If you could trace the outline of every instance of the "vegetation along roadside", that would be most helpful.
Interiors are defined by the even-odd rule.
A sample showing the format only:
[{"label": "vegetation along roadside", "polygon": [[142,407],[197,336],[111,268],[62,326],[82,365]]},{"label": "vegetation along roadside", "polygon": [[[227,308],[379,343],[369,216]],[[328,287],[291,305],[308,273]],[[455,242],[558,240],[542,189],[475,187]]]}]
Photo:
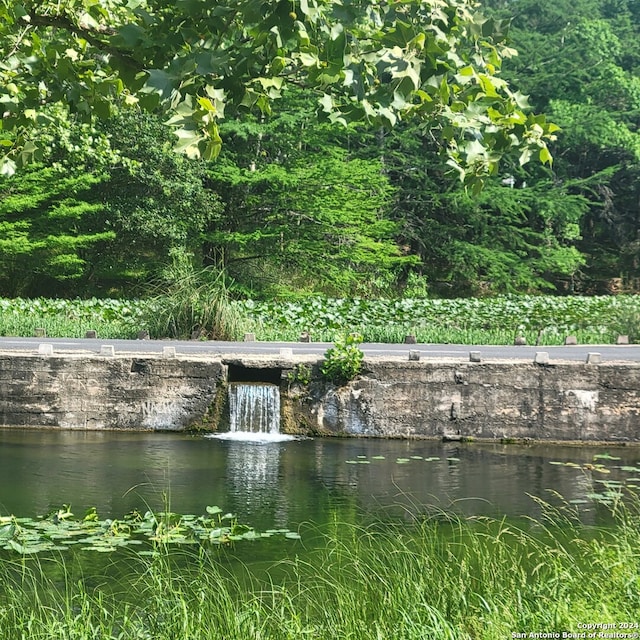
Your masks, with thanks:
[{"label": "vegetation along roadside", "polygon": [[640,295],[570,297],[513,295],[481,299],[464,298],[454,299],[410,298],[391,300],[344,299],[312,297],[296,301],[263,302],[252,300],[234,300],[228,295],[211,293],[191,296],[178,287],[174,296],[159,296],[143,300],[87,299],[0,299],[0,335],[32,337],[36,329],[41,328],[51,337],[83,337],[88,330],[96,330],[100,338],[135,338],[139,330],[148,330],[157,338],[241,339],[244,332],[254,332],[258,340],[296,341],[302,332],[308,332],[314,341],[333,341],[344,332],[356,332],[367,342],[400,343],[409,333],[424,343],[511,344],[516,335],[524,335],[531,344],[561,344],[567,335],[575,335],[579,342],[597,344],[614,343],[618,335],[628,335],[632,343],[640,339]]}]

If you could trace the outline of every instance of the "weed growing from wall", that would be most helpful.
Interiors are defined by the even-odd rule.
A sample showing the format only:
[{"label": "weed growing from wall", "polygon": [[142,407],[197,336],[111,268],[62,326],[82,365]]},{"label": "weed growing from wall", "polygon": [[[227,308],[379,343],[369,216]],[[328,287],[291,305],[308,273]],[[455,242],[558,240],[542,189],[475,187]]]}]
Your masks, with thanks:
[{"label": "weed growing from wall", "polygon": [[322,365],[321,370],[326,379],[335,384],[339,385],[344,384],[357,376],[361,372],[364,353],[358,346],[362,341],[362,335],[355,333],[351,333],[340,337],[335,340],[334,346],[327,350],[324,355],[325,359]]}]

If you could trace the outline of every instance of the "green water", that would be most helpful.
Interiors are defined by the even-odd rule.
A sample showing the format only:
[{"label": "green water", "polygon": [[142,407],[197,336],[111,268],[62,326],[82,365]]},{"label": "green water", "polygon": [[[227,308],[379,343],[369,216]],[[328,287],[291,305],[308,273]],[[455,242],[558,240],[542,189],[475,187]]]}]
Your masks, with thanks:
[{"label": "green water", "polygon": [[577,632],[584,623],[635,623],[640,609],[640,567],[637,498],[629,497],[632,510],[621,509],[615,518],[603,499],[640,484],[640,448],[531,446],[350,439],[312,439],[271,444],[227,441],[181,434],[0,430],[0,515],[39,516],[68,503],[77,516],[94,505],[102,518],[119,518],[133,509],[171,510],[198,515],[214,504],[258,529],[283,528],[300,533],[300,540],[281,536],[226,545],[175,545],[150,557],[151,545],[127,546],[106,554],[83,548],[84,542],[70,550],[21,555],[10,548],[0,551],[0,634],[3,640],[68,640],[74,638],[281,640],[351,638],[413,640],[502,640],[518,632]]},{"label": "green water", "polygon": [[[0,430],[0,515],[41,516],[66,503],[78,514],[95,505],[101,517],[119,517],[133,509],[148,507],[159,511],[168,500],[173,512],[201,514],[207,505],[217,505],[258,529],[299,527],[303,523],[323,524],[332,519],[358,522],[415,517],[441,510],[458,514],[519,517],[540,514],[533,496],[548,498],[551,490],[577,505],[585,522],[597,523],[605,511],[593,496],[612,486],[640,484],[640,447],[519,446],[515,445],[350,439],[311,439],[280,443],[226,442],[200,436],[166,433]],[[566,461],[580,466],[563,466]]]}]

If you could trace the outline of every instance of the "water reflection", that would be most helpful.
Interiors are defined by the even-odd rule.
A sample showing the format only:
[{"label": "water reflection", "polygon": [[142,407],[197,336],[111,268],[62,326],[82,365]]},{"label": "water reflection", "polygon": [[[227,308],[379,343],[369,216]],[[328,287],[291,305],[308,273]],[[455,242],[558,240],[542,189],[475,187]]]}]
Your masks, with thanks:
[{"label": "water reflection", "polygon": [[288,496],[280,488],[280,456],[281,448],[277,443],[239,442],[230,442],[227,449],[226,479],[231,508],[235,512],[250,513],[263,522],[271,518],[274,527],[285,529],[288,525]]},{"label": "water reflection", "polygon": [[[452,511],[468,515],[538,515],[539,509],[529,495],[546,498],[552,489],[568,500],[587,500],[584,520],[596,522],[601,512],[586,496],[601,490],[603,480],[625,480],[640,473],[625,472],[618,467],[638,468],[640,449],[632,447],[615,448],[531,446],[350,439],[319,439],[265,444],[216,440],[204,437],[162,433],[66,432],[0,430],[0,512],[35,516],[70,502],[76,513],[95,505],[103,516],[116,516],[146,505],[160,510],[167,501],[175,512],[201,513],[207,505],[217,505],[259,528],[293,528],[304,521],[325,522],[331,519],[377,518],[382,514],[411,518],[439,510]],[[621,460],[608,462],[610,474],[600,475],[594,470],[550,464],[570,460],[582,465],[592,463],[594,454],[606,452]]]}]

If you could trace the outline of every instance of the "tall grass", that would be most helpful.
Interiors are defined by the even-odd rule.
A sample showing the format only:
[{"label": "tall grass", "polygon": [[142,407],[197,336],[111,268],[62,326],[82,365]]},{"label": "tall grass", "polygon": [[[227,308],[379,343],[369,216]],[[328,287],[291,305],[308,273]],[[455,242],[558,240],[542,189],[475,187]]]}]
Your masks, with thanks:
[{"label": "tall grass", "polygon": [[[3,640],[209,640],[389,639],[408,640],[504,640],[516,632],[580,632],[579,624],[636,621],[640,606],[640,519],[636,501],[632,510],[617,504],[613,528],[593,530],[559,511],[550,511],[541,519],[518,525],[501,520],[456,518],[443,515],[412,524],[378,524],[370,527],[337,523],[320,535],[320,542],[305,549],[303,544],[264,574],[253,570],[250,565],[232,566],[228,557],[206,551],[162,551],[154,557],[133,556],[101,575],[79,575],[59,557],[50,568],[45,561],[16,560],[0,564],[0,625]],[[237,553],[251,555],[251,549],[242,545]]]},{"label": "tall grass", "polygon": [[156,285],[155,292],[148,304],[145,319],[150,333],[155,337],[187,338],[196,337],[219,340],[237,340],[243,332],[244,324],[244,315],[237,306],[232,303],[224,273],[213,268],[195,269],[190,261],[184,258],[175,260],[171,267],[166,270],[161,281]]}]

